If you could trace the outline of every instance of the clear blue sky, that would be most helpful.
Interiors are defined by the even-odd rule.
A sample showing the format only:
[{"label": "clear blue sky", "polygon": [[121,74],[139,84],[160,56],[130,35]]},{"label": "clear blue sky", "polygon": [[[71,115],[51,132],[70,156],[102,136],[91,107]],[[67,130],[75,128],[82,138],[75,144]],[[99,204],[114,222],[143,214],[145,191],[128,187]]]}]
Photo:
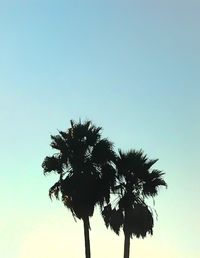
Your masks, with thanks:
[{"label": "clear blue sky", "polygon": [[[58,202],[48,200],[48,189],[55,180],[55,176],[43,177],[41,164],[45,156],[51,153],[49,135],[57,133],[57,129],[68,129],[70,119],[88,118],[104,128],[103,134],[115,142],[115,147],[127,150],[131,148],[141,148],[152,158],[160,158],[157,167],[167,173],[165,178],[169,186],[168,190],[162,189],[155,203],[159,218],[155,223],[154,236],[143,240],[132,240],[131,257],[140,258],[200,258],[200,249],[198,241],[200,232],[199,184],[200,180],[200,122],[199,118],[200,102],[200,35],[199,31],[200,19],[200,2],[196,0],[151,0],[136,1],[126,0],[73,0],[68,1],[38,0],[0,0],[0,134],[1,178],[0,253],[3,258],[73,258],[84,257],[83,229],[80,221],[75,223],[70,213]],[[123,234],[119,237],[104,228],[103,222],[97,212],[92,219],[91,241],[93,258],[108,257],[121,258],[123,250]]]}]

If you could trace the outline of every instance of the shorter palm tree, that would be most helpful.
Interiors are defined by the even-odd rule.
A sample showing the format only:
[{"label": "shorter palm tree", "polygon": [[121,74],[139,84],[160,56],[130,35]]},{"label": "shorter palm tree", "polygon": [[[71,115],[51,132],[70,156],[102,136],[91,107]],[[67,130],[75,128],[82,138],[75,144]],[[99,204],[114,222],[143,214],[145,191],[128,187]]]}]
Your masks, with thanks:
[{"label": "shorter palm tree", "polygon": [[165,174],[160,171],[151,168],[158,160],[149,160],[142,150],[138,151],[132,150],[126,153],[119,151],[119,156],[117,157],[115,162],[118,181],[114,192],[117,197],[113,205],[109,204],[104,207],[102,213],[106,226],[111,228],[118,235],[121,227],[123,229],[125,237],[124,244],[124,258],[129,258],[130,248],[130,239],[134,236],[144,238],[148,233],[152,235],[153,233],[153,227],[154,223],[152,211],[145,202],[145,198],[154,197],[158,192],[159,186],[167,186],[162,177]]}]

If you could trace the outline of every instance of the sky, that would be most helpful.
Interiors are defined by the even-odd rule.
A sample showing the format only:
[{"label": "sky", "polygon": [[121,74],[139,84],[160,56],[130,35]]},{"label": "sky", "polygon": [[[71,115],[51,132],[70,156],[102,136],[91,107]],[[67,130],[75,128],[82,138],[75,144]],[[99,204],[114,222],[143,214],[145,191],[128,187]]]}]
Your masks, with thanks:
[{"label": "sky", "polygon": [[[168,189],[160,189],[159,194],[155,199],[155,208],[158,214],[155,224],[153,236],[145,239],[131,239],[131,258],[189,258],[199,258],[200,210],[199,204],[200,194],[199,186],[200,176],[199,156],[200,152],[200,122],[199,118],[200,102],[200,35],[199,31],[200,19],[200,2],[196,0],[143,0],[139,1],[129,0],[62,0],[58,1],[48,0],[0,0],[0,140],[1,144],[0,153],[1,158],[0,171],[1,188],[0,193],[0,255],[5,258],[78,258],[84,257],[84,242],[82,221],[75,222],[69,211],[58,201],[48,199],[48,189],[57,179],[56,175],[43,176],[41,164],[46,156],[53,153],[50,147],[50,134],[57,134],[58,130],[66,130],[70,125],[69,120],[90,119],[98,126],[103,126],[103,136],[114,142],[116,150],[142,149],[151,158],[160,158],[154,167],[164,171]],[[93,258],[108,257],[120,258],[123,254],[123,234],[117,235],[106,229],[97,209],[91,220],[91,250]]]}]

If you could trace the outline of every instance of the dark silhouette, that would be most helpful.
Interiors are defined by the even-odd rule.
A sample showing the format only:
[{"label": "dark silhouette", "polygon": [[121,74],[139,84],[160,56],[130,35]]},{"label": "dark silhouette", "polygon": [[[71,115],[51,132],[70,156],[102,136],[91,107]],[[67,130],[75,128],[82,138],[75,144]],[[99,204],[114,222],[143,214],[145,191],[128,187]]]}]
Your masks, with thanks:
[{"label": "dark silhouette", "polygon": [[130,246],[130,239],[133,236],[145,238],[146,233],[153,234],[153,215],[151,209],[145,203],[145,198],[152,197],[158,194],[158,188],[161,186],[167,186],[166,182],[161,177],[165,174],[160,171],[151,168],[158,160],[149,160],[145,154],[141,151],[132,150],[126,153],[119,151],[119,155],[115,161],[117,177],[118,178],[117,183],[114,189],[117,197],[112,205],[110,204],[106,205],[102,211],[102,213],[106,226],[111,228],[115,233],[119,234],[120,228],[123,228],[125,237],[124,244],[124,258],[129,258]]},{"label": "dark silhouette", "polygon": [[65,132],[59,131],[59,135],[51,136],[52,142],[50,146],[58,151],[51,157],[47,156],[42,165],[45,174],[51,172],[56,172],[59,176],[59,180],[50,188],[49,193],[50,197],[54,196],[58,199],[61,198],[65,206],[70,209],[74,218],[83,219],[85,242],[85,257],[90,258],[90,241],[89,232],[90,226],[89,217],[93,216],[94,209],[97,204],[101,207],[110,202],[110,189],[113,187],[115,179],[115,171],[112,165],[112,161],[115,159],[115,154],[112,148],[112,143],[106,139],[101,137],[101,127],[96,127],[89,121],[76,123],[71,120],[71,127]]}]

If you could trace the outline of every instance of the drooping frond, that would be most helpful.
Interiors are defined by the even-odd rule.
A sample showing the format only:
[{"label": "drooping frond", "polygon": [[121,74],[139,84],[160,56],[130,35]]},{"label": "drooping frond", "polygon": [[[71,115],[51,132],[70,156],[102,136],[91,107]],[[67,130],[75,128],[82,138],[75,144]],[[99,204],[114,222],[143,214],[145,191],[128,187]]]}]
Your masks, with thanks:
[{"label": "drooping frond", "polygon": [[111,208],[111,204],[107,204],[109,205],[106,205],[102,211],[102,214],[106,227],[109,227],[111,214],[112,209]]},{"label": "drooping frond", "polygon": [[59,194],[61,191],[61,185],[59,181],[55,183],[49,190],[49,196],[52,200],[53,195],[56,199],[59,199]]},{"label": "drooping frond", "polygon": [[121,228],[123,224],[124,218],[122,210],[113,208],[114,209],[112,209],[110,204],[106,206],[102,212],[102,214],[106,227],[110,227],[118,236]]},{"label": "drooping frond", "polygon": [[144,238],[146,235],[148,233],[152,235],[153,233],[153,226],[154,224],[153,219],[153,215],[146,205],[138,204],[134,206],[135,207],[129,209],[126,213],[125,221],[124,226],[124,231],[130,235],[130,236],[134,235],[138,238],[140,237]]},{"label": "drooping frond", "polygon": [[59,157],[55,156],[50,156],[52,157],[47,156],[44,160],[42,164],[42,167],[44,171],[44,174],[46,174],[46,173],[54,171],[54,172],[61,173],[62,171],[62,164]]}]

